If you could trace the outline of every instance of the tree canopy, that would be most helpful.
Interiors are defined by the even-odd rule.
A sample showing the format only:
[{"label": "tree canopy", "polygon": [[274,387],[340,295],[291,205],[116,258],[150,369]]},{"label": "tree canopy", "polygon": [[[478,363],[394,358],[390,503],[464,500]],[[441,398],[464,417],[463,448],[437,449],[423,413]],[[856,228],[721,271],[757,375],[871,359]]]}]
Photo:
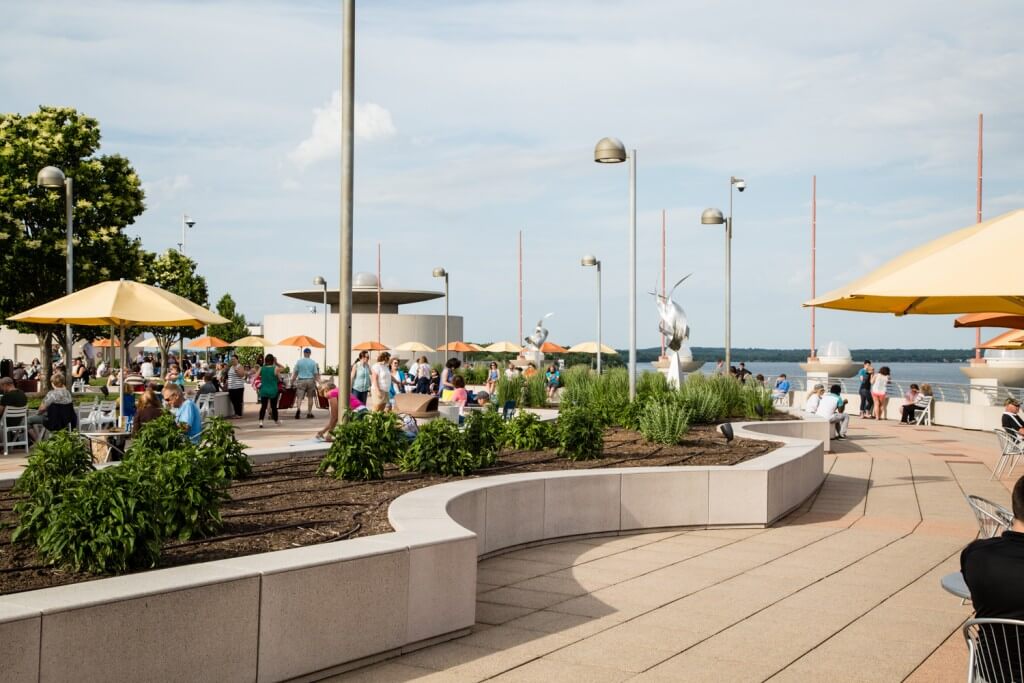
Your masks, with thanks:
[{"label": "tree canopy", "polygon": [[[169,249],[162,254],[148,254],[142,281],[183,297],[201,306],[208,306],[208,290],[205,277],[198,274],[196,262],[175,249]],[[149,328],[160,347],[165,359],[170,347],[185,337],[197,336],[195,328],[186,326],[181,327],[159,327]]]},{"label": "tree canopy", "polygon": [[209,326],[208,333],[225,341],[230,342],[249,335],[247,322],[244,316],[237,312],[236,305],[230,294],[226,292],[218,301],[216,305],[216,312],[231,321],[230,323]]}]

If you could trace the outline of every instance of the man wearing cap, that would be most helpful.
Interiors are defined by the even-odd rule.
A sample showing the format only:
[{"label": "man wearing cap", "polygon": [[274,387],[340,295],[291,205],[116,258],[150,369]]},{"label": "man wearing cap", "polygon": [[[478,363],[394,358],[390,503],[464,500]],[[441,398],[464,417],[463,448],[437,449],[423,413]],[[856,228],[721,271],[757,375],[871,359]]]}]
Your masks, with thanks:
[{"label": "man wearing cap", "polygon": [[1019,414],[1020,406],[1020,401],[1012,397],[1008,397],[1005,402],[1005,411],[1002,416],[1001,424],[1003,429],[1007,432],[1019,438],[1024,437],[1024,421]]},{"label": "man wearing cap", "polygon": [[308,405],[307,412],[307,418],[313,418],[313,403],[317,393],[317,387],[320,378],[318,365],[311,357],[311,348],[304,348],[303,357],[296,361],[292,375],[292,380],[296,390],[296,408],[295,419],[299,419],[301,415],[301,403],[304,396],[307,400]]}]

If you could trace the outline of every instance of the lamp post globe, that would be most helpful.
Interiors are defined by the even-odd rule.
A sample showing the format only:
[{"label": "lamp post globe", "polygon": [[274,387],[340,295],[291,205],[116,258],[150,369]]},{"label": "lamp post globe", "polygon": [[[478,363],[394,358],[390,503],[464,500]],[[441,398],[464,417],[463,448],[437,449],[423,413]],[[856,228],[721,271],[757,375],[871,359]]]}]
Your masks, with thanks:
[{"label": "lamp post globe", "polygon": [[720,209],[714,208],[708,208],[703,211],[701,215],[701,224],[710,225],[721,225],[725,223],[725,218],[723,213]]},{"label": "lamp post globe", "polygon": [[586,254],[581,259],[581,266],[586,267],[596,267],[597,281],[597,340],[596,369],[599,376],[602,371],[602,359],[601,355],[602,337],[602,313],[601,290],[601,261],[595,256],[591,254]]},{"label": "lamp post globe", "polygon": [[596,266],[598,262],[595,256],[587,254],[581,258],[581,266],[590,267]]},{"label": "lamp post globe", "polygon": [[323,291],[324,330],[324,336],[323,340],[324,348],[324,370],[327,368],[329,357],[327,347],[328,322],[330,313],[327,302],[327,280],[322,276],[315,276],[313,283],[314,285],[322,287]]},{"label": "lamp post globe", "polygon": [[604,137],[596,144],[594,152],[594,160],[598,163],[620,163],[627,160],[627,153],[624,144],[616,138],[612,137]]},{"label": "lamp post globe", "polygon": [[66,178],[62,170],[53,166],[47,166],[40,170],[37,176],[37,186],[49,189],[56,189],[64,187]]}]

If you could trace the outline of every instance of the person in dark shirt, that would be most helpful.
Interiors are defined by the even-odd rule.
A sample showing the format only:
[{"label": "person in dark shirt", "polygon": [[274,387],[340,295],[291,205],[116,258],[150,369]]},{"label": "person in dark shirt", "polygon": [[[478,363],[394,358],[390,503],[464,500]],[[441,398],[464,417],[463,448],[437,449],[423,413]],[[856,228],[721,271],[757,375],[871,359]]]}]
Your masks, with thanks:
[{"label": "person in dark shirt", "polygon": [[27,406],[27,397],[23,390],[17,389],[14,380],[9,377],[2,377],[0,380],[0,415],[2,415],[6,407],[19,408]]},{"label": "person in dark shirt", "polygon": [[1004,430],[1019,437],[1024,436],[1024,421],[1019,414],[1020,408],[1020,401],[1012,397],[1008,397],[1005,402],[1005,411],[1002,416],[1001,425]]},{"label": "person in dark shirt", "polygon": [[198,391],[198,395],[209,394],[213,394],[221,391],[218,380],[214,373],[211,372],[200,378],[204,380],[204,381]]},{"label": "person in dark shirt", "polygon": [[978,539],[968,545],[961,553],[961,570],[970,592],[977,618],[1003,618],[1024,620],[1024,583],[1021,579],[1024,574],[1024,503],[1024,477],[1020,477],[1014,486],[1012,495],[1013,521],[1011,527],[1000,536],[987,539]]}]

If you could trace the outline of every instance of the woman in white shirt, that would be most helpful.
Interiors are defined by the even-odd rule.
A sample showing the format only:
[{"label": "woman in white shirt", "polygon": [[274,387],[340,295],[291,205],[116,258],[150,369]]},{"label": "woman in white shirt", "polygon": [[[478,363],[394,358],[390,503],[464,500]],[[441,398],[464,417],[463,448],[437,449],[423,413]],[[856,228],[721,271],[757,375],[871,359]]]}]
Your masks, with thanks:
[{"label": "woman in white shirt", "polygon": [[885,420],[887,397],[887,390],[890,379],[890,370],[888,366],[882,366],[872,378],[871,385],[871,392],[874,403],[874,410],[875,418],[879,420]]},{"label": "woman in white shirt", "polygon": [[820,384],[816,384],[811,392],[808,396],[804,408],[804,412],[812,414],[817,412],[821,399],[825,392],[824,386]]},{"label": "woman in white shirt", "polygon": [[389,404],[392,381],[390,366],[390,354],[385,351],[379,354],[377,363],[371,369],[371,387],[368,408],[373,411],[380,412],[386,410]]}]

